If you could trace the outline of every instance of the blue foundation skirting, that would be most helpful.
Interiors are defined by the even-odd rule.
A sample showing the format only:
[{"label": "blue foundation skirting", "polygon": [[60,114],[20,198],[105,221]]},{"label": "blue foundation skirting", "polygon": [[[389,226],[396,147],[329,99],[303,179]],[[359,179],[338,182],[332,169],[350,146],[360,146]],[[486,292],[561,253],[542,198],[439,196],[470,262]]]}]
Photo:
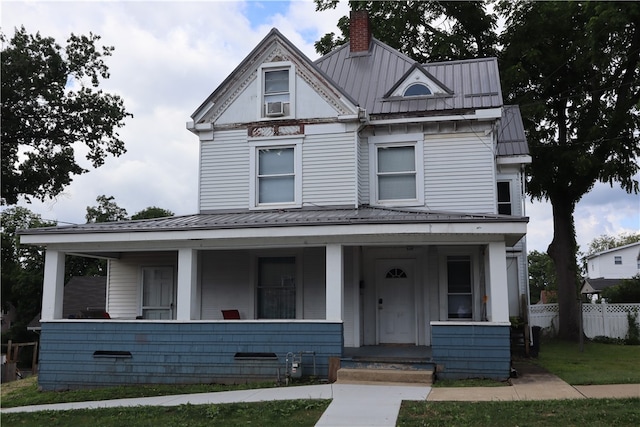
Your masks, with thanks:
[{"label": "blue foundation skirting", "polygon": [[432,322],[431,326],[432,338],[432,358],[437,367],[436,374],[438,378],[447,379],[483,378],[501,380],[509,379],[511,358],[510,349],[510,323],[464,322]]},{"label": "blue foundation skirting", "polygon": [[61,390],[133,384],[239,383],[284,378],[287,353],[305,352],[302,356],[303,375],[313,375],[313,352],[315,352],[316,374],[320,377],[328,377],[329,357],[341,357],[343,347],[343,325],[339,322],[311,321],[297,320],[292,322],[278,321],[211,321],[180,322],[170,321],[67,320],[61,321],[43,322],[40,343],[39,368],[39,385],[44,390]]}]

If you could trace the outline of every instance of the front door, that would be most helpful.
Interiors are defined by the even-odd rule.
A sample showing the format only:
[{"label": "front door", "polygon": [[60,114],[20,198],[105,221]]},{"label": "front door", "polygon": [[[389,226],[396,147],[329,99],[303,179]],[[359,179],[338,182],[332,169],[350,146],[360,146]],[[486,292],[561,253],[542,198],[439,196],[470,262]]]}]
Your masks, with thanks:
[{"label": "front door", "polygon": [[175,283],[174,278],[174,271],[173,267],[146,267],[142,269],[142,315],[144,319],[152,319],[169,320],[174,318]]},{"label": "front door", "polygon": [[406,259],[397,259],[395,260],[377,260],[376,265],[377,299],[378,325],[378,343],[383,344],[416,344],[416,326],[414,260]]}]

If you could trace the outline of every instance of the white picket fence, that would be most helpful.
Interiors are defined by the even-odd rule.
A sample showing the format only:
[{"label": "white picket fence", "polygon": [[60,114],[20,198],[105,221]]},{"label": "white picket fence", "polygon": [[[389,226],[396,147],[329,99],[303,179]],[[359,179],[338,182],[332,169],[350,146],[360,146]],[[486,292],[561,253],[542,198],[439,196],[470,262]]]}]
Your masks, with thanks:
[{"label": "white picket fence", "polygon": [[[638,314],[638,321],[640,321],[640,304],[598,304],[584,303],[582,307],[584,333],[589,338],[593,338],[597,336],[605,336],[611,338],[625,338],[628,332],[628,323],[627,312],[634,312]],[[558,319],[558,304],[538,304],[530,306],[529,323],[533,326],[538,326],[542,328],[545,333],[557,334],[559,322]]]}]

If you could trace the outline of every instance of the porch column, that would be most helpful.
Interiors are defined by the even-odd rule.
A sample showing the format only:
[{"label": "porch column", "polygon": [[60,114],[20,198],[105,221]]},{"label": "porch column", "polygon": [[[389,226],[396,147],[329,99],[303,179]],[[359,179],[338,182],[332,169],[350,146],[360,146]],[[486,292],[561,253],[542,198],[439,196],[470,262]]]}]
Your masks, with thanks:
[{"label": "porch column", "polygon": [[178,251],[177,293],[177,307],[176,320],[195,320],[198,314],[196,306],[197,296],[197,265],[198,253],[195,249],[185,248]]},{"label": "porch column", "polygon": [[63,308],[64,284],[65,258],[65,253],[55,250],[47,249],[45,255],[44,277],[43,286],[41,320],[50,320],[62,318]]},{"label": "porch column", "polygon": [[330,320],[343,321],[344,303],[343,255],[343,247],[339,244],[328,244],[326,247],[326,320]]},{"label": "porch column", "polygon": [[506,253],[505,241],[499,242],[492,242],[488,244],[488,285],[487,290],[488,297],[487,308],[488,320],[494,322],[509,322],[509,316],[508,285],[507,276]]}]

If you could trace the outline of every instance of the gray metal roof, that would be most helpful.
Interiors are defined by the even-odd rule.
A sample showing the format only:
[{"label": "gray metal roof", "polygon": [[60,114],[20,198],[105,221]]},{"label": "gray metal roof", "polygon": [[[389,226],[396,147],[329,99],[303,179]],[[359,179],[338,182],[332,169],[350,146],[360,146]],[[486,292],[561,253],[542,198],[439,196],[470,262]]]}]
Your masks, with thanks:
[{"label": "gray metal roof", "polygon": [[[616,279],[594,278],[585,278],[581,293],[599,293],[608,288],[619,285],[623,279]],[[588,289],[589,286],[592,289]],[[590,291],[593,290],[593,292]]]},{"label": "gray metal roof", "polygon": [[497,156],[509,156],[528,155],[529,151],[519,107],[515,105],[503,106],[501,119],[499,125],[497,141]]},{"label": "gray metal roof", "polygon": [[387,114],[400,114],[410,112],[460,112],[483,108],[494,108],[501,107],[503,102],[496,58],[485,58],[455,61],[425,63],[421,66],[442,85],[451,91],[453,95],[438,95],[426,97],[416,97],[409,99],[384,98],[385,94],[416,64],[414,60],[372,37],[369,54],[351,55],[348,43],[315,61],[316,65],[347,93],[351,95],[370,115]]},{"label": "gray metal roof", "polygon": [[451,223],[500,222],[527,222],[528,218],[502,215],[452,213],[369,207],[347,209],[334,208],[318,209],[297,209],[273,211],[238,211],[219,213],[208,213],[144,220],[95,223],[67,226],[28,229],[19,231],[19,235],[65,234],[84,233],[104,233],[203,230],[299,226],[367,224]]}]

